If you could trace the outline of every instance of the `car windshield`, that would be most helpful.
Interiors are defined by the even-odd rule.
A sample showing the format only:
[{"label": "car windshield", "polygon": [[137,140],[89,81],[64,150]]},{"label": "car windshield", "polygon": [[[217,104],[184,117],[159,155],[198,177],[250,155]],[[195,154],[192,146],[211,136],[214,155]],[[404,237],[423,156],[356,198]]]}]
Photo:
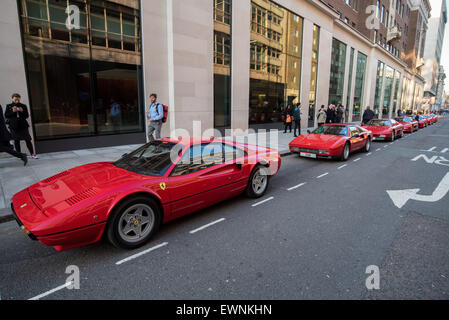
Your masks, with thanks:
[{"label": "car windshield", "polygon": [[121,159],[113,163],[116,167],[140,174],[152,176],[163,176],[167,171],[176,159],[179,154],[183,149],[182,145],[170,142],[162,141],[153,141],[143,146],[131,153],[123,156]]},{"label": "car windshield", "polygon": [[319,127],[312,132],[314,134],[321,134],[332,135],[347,136],[347,127],[345,126],[341,126],[326,125]]},{"label": "car windshield", "polygon": [[371,120],[365,125],[370,126],[391,126],[391,121],[387,120]]},{"label": "car windshield", "polygon": [[404,122],[409,123],[413,120],[412,119],[407,117],[408,118],[405,118],[401,121]]}]

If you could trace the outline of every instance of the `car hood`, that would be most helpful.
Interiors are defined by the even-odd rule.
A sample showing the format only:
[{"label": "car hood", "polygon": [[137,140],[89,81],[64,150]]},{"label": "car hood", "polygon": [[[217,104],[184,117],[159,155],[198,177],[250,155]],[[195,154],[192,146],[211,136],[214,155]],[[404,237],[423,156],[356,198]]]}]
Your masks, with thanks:
[{"label": "car hood", "polygon": [[336,135],[314,134],[306,134],[298,137],[293,140],[290,144],[292,146],[304,148],[322,149],[326,148],[330,148],[334,146],[334,144],[342,140],[344,137]]},{"label": "car hood", "polygon": [[37,207],[43,211],[47,216],[49,214],[45,210],[59,203],[64,201],[71,206],[90,198],[108,189],[143,178],[143,176],[118,168],[109,163],[95,163],[74,168],[60,173],[31,186],[27,189],[31,198]]}]

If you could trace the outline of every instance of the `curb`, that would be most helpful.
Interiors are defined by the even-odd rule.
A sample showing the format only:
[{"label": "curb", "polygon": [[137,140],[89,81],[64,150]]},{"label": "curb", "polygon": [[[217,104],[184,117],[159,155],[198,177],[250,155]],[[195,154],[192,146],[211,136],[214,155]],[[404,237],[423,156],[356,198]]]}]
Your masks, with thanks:
[{"label": "curb", "polygon": [[[16,220],[15,219],[12,214],[8,214],[10,211],[10,209],[6,208],[2,209],[0,209],[0,224],[6,223],[12,221]],[[280,151],[280,153],[281,157],[285,157],[293,154],[288,150],[283,150],[285,151]]]}]

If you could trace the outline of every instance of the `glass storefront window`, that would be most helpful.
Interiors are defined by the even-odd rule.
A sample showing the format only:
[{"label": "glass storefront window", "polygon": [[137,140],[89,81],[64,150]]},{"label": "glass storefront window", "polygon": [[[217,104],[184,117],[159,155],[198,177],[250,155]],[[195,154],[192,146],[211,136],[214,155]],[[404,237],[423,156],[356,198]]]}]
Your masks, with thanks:
[{"label": "glass storefront window", "polygon": [[320,27],[314,24],[313,29],[312,55],[311,70],[311,80],[310,84],[309,105],[309,127],[314,127],[316,108],[316,102],[317,84],[318,66],[319,44]]},{"label": "glass storefront window", "polygon": [[[355,52],[354,48],[351,48],[350,55],[349,67],[348,84],[347,93],[346,106],[345,110],[347,110],[348,107],[349,109],[352,86],[353,67],[354,61],[354,56]],[[347,121],[346,117],[345,118]]]},{"label": "glass storefront window", "polygon": [[252,7],[250,49],[250,95],[249,118],[250,124],[273,123],[283,122],[283,112],[288,104],[299,102],[301,71],[303,20],[302,18],[270,1],[262,0],[253,0],[251,3]]},{"label": "glass storefront window", "polygon": [[360,52],[358,52],[357,58],[357,62],[355,80],[355,84],[353,102],[352,121],[361,121],[361,113],[363,97],[365,78],[367,60],[367,56]]},{"label": "glass storefront window", "polygon": [[333,104],[335,105],[339,104],[343,104],[343,94],[345,75],[346,49],[346,44],[341,42],[336,39],[333,39],[332,47],[331,62],[330,76],[329,95],[329,104]]},{"label": "glass storefront window", "polygon": [[394,88],[395,86],[393,97],[393,108],[392,112],[393,116],[397,115],[397,110],[399,105],[400,107],[400,94],[399,96],[400,82],[401,74],[399,71],[395,71],[395,77],[394,75],[395,81],[395,83]]},{"label": "glass storefront window", "polygon": [[214,127],[229,127],[231,124],[231,63],[232,37],[231,33],[232,11],[232,0],[213,0],[214,6]]},{"label": "glass storefront window", "polygon": [[380,102],[382,91],[383,81],[384,67],[384,63],[380,61],[378,62],[376,80],[376,85],[374,103],[373,110],[376,118],[380,117]]},{"label": "glass storefront window", "polygon": [[393,92],[394,73],[394,69],[388,66],[386,66],[385,71],[385,80],[384,95],[382,113],[382,117],[387,120],[390,116],[390,105]]},{"label": "glass storefront window", "polygon": [[[110,1],[89,0],[67,1],[50,0],[46,1],[30,0],[19,1],[21,18],[23,29],[23,40],[31,109],[36,140],[42,140],[111,134],[143,132],[142,60],[140,48],[140,10],[138,1],[128,1],[129,7]],[[69,16],[66,10],[69,5],[77,6],[80,13],[79,29],[70,29],[65,25]]]}]

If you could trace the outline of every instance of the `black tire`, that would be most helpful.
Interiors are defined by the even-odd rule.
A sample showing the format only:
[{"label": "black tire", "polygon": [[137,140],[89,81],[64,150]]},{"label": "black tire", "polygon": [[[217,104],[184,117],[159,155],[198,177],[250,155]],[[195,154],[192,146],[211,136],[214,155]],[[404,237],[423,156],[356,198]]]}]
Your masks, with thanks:
[{"label": "black tire", "polygon": [[396,135],[394,131],[393,130],[392,135],[390,139],[391,142],[394,142],[395,140]]},{"label": "black tire", "polygon": [[[254,167],[254,168],[251,173],[246,190],[245,191],[246,196],[250,198],[259,198],[263,196],[268,188],[269,180],[270,177],[269,172],[269,168],[266,167],[259,164]],[[261,176],[265,178],[266,179],[264,183],[263,184],[262,189],[256,189],[254,183],[255,183],[254,179],[258,179],[262,177]]]},{"label": "black tire", "polygon": [[370,137],[368,137],[364,148],[363,150],[366,154],[367,153],[370,151],[371,147],[371,141]]},{"label": "black tire", "polygon": [[341,161],[347,161],[349,157],[350,151],[350,144],[348,143],[346,143],[344,147],[341,155],[340,158]]},{"label": "black tire", "polygon": [[[116,248],[131,249],[135,249],[147,243],[150,239],[158,230],[162,220],[162,214],[157,203],[151,198],[139,195],[125,200],[114,209],[108,221],[107,230],[106,229],[108,239]],[[135,223],[124,224],[126,219],[123,217],[128,211],[130,219],[139,220],[134,217],[138,216],[138,208],[142,208],[143,210],[147,210],[150,222],[147,223],[151,226],[145,226],[145,223],[140,223],[143,219]],[[126,236],[123,229],[126,227],[131,228],[131,233],[135,234],[134,240],[131,236],[127,237]],[[143,235],[138,236],[138,228],[141,228],[140,231]],[[144,229],[142,233],[142,228]]]}]

